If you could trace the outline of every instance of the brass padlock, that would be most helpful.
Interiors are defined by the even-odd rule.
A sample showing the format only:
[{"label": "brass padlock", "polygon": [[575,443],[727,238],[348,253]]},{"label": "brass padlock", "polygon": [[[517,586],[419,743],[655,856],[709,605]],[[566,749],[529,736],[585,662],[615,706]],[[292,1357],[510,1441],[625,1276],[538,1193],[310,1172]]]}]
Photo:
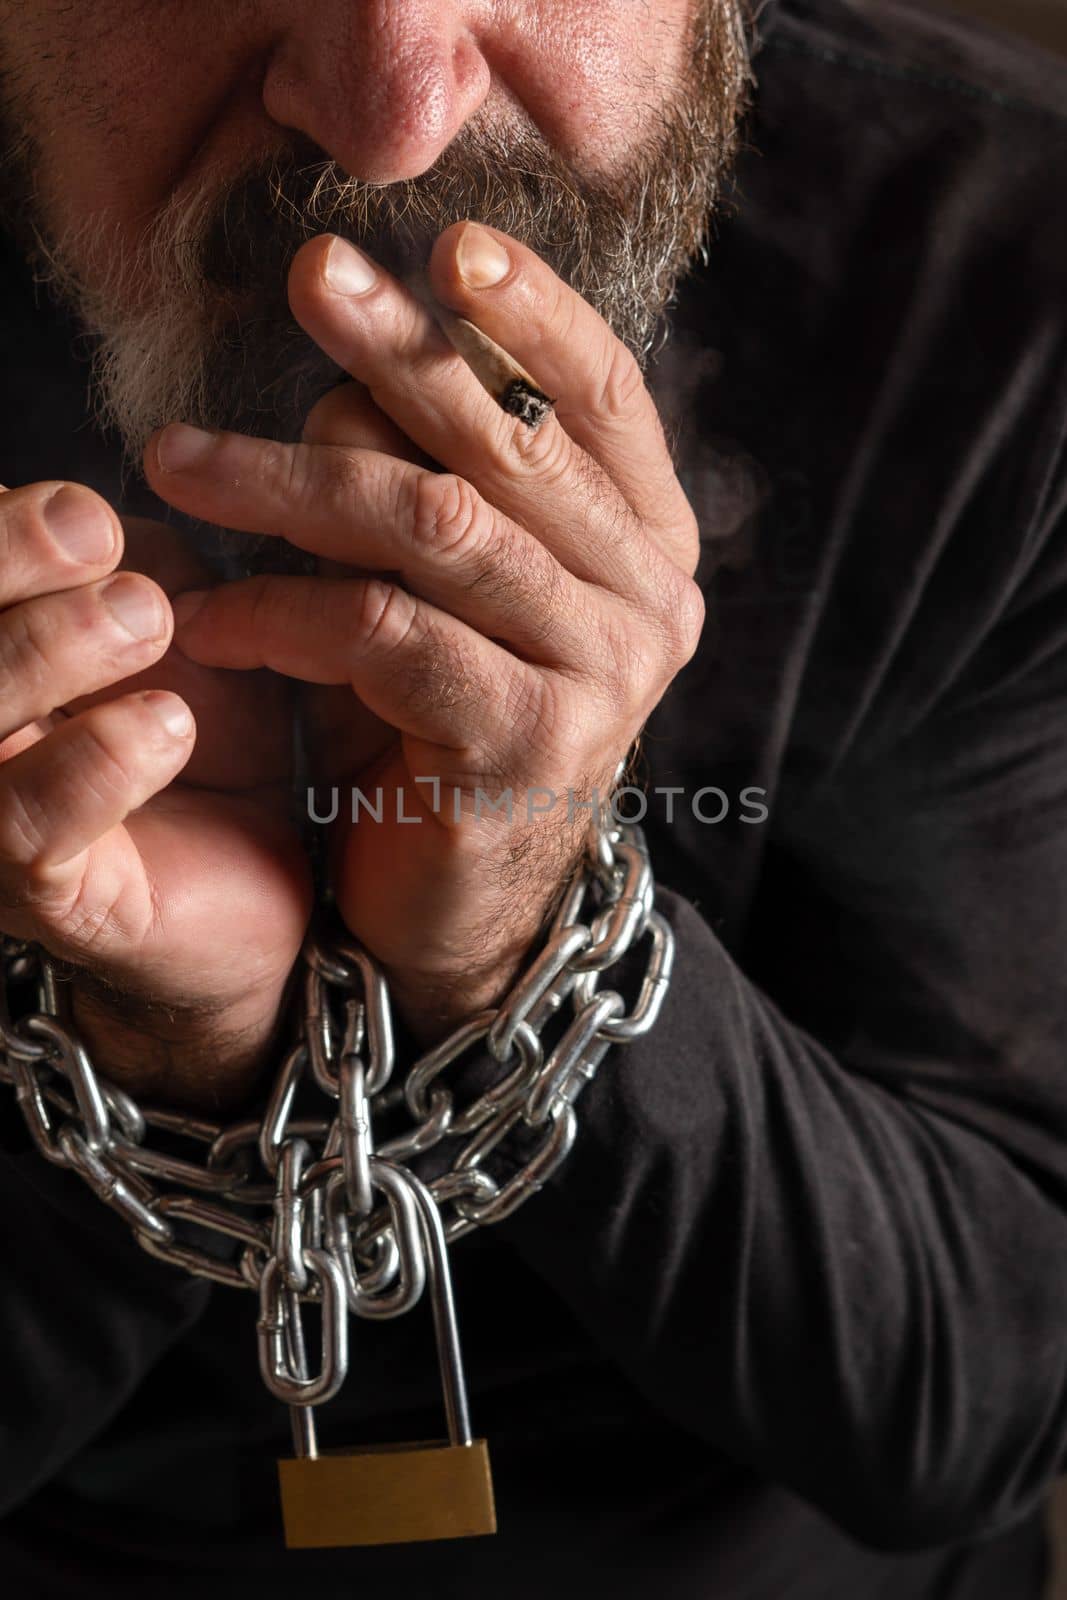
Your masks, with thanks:
[{"label": "brass padlock", "polygon": [[293,1549],[412,1542],[492,1534],[497,1531],[487,1441],[472,1439],[446,1242],[437,1204],[423,1184],[411,1174],[373,1157],[374,1177],[388,1176],[394,1193],[398,1174],[417,1205],[425,1249],[448,1431],[448,1442],[420,1442],[372,1447],[353,1453],[318,1452],[310,1410],[294,1405],[294,1434],[299,1455],[278,1463],[286,1545]]},{"label": "brass padlock", "polygon": [[278,1462],[286,1546],[291,1549],[402,1543],[483,1535],[497,1531],[492,1485],[486,1440],[468,1442],[399,1444],[353,1454],[327,1453],[311,1458],[292,1458]]}]

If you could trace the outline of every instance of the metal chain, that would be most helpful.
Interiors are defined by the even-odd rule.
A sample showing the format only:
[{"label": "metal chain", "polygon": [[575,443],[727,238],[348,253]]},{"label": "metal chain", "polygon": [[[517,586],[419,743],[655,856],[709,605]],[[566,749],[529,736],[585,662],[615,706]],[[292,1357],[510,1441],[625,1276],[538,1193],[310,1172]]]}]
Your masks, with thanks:
[{"label": "metal chain", "polygon": [[[100,1199],[122,1216],[145,1251],[200,1278],[258,1293],[260,1366],[269,1392],[293,1407],[310,1407],[335,1395],[347,1372],[347,1313],[378,1320],[402,1315],[421,1298],[434,1253],[473,1230],[505,1219],[541,1188],[569,1155],[577,1133],[576,1103],[612,1045],[628,1043],[653,1028],[670,981],[674,944],[671,928],[654,907],[654,885],[642,831],[635,825],[609,823],[603,815],[593,826],[587,859],[569,886],[542,947],[499,1006],[471,1018],[413,1064],[399,1083],[388,986],[371,957],[352,940],[307,944],[300,1039],[282,1058],[261,1116],[228,1125],[167,1110],[141,1107],[97,1070],[63,1013],[53,964],[39,948],[0,938],[0,1080],[11,1085],[34,1143],[46,1160],[76,1172]],[[459,1103],[451,1084],[464,1063],[487,1053],[499,1070],[491,1086],[469,1103]],[[610,984],[610,969],[643,942],[648,956],[633,1009]],[[321,1369],[308,1373],[301,1305],[319,1306]],[[523,1135],[521,1164],[507,1176],[493,1155],[510,1135]],[[420,1157],[440,1148],[446,1168],[425,1184],[414,1169]],[[36,1006],[13,1016],[12,994],[33,987]],[[309,1413],[304,1412],[304,1446],[315,1453]],[[387,1123],[391,1135],[377,1146],[373,1132]]]}]

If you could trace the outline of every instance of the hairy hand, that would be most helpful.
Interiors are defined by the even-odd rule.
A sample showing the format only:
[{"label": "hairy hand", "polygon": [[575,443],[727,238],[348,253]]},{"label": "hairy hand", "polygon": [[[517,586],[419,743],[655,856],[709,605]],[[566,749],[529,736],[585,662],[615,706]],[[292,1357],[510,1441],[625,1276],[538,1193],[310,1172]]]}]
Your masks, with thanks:
[{"label": "hairy hand", "polygon": [[[147,447],[146,469],[155,491],[178,508],[225,526],[284,537],[322,561],[316,578],[262,576],[186,597],[176,607],[179,647],[200,663],[231,668],[268,667],[324,689],[313,716],[322,741],[316,781],[352,780],[370,797],[383,788],[383,821],[348,818],[346,793],[337,827],[337,896],[347,925],[386,966],[415,1024],[429,1030],[489,1002],[507,982],[579,855],[590,814],[566,802],[608,792],[614,770],[667,685],[695,648],[704,616],[692,576],[699,547],[695,520],[677,480],[656,411],[634,360],[601,319],[527,248],[474,224],[457,224],[438,239],[429,268],[434,295],[505,347],[557,401],[555,414],[534,432],[491,400],[412,293],[341,240],[315,239],[298,254],[289,279],[293,313],[317,343],[358,382],[327,398],[299,445],[169,427]],[[514,809],[491,812],[480,795],[498,799],[510,791]]]}]

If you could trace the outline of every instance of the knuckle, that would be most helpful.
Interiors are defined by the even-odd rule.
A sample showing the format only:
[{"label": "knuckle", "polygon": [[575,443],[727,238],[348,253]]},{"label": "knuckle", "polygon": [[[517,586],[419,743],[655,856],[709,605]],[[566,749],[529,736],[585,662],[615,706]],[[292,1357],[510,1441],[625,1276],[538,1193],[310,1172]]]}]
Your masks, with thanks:
[{"label": "knuckle", "polygon": [[27,868],[40,859],[45,848],[49,832],[47,815],[38,798],[32,791],[9,781],[0,786],[0,857],[5,864]]},{"label": "knuckle", "polygon": [[699,644],[706,617],[706,607],[703,592],[693,579],[680,575],[673,583],[665,586],[665,600],[664,629],[667,646],[668,663],[676,672],[692,658]]},{"label": "knuckle", "polygon": [[308,490],[308,450],[273,440],[264,440],[258,455],[257,474],[263,486],[269,491],[287,499],[295,497],[299,500]]},{"label": "knuckle", "polygon": [[118,896],[111,900],[95,901],[90,894],[88,874],[82,874],[65,897],[61,908],[49,906],[49,920],[61,928],[65,939],[78,950],[80,957],[91,957],[99,947],[112,944],[122,927],[117,912]]},{"label": "knuckle", "polygon": [[624,417],[630,415],[645,396],[645,380],[634,356],[621,342],[613,338],[605,351],[602,369],[598,379],[595,404],[597,410],[610,417]]},{"label": "knuckle", "polygon": [[5,614],[0,625],[0,703],[15,705],[40,691],[53,674],[52,654],[54,646],[47,620],[47,608],[39,605],[15,607]]},{"label": "knuckle", "polygon": [[272,500],[287,507],[294,514],[306,514],[326,509],[332,514],[347,514],[350,510],[354,499],[356,471],[351,453],[342,446],[264,441],[257,471],[261,485]]},{"label": "knuckle", "polygon": [[[9,772],[0,787],[0,860],[21,870],[29,891],[35,888],[34,874],[46,874],[53,864],[57,841],[64,842],[64,822],[100,801],[113,809],[116,796],[124,802],[129,793],[133,777],[94,723],[91,712],[70,728],[62,742],[50,734],[51,758],[30,783],[20,782]],[[36,880],[37,893],[44,892],[44,878]]]},{"label": "knuckle", "polygon": [[599,654],[606,667],[600,676],[616,713],[638,710],[647,715],[650,694],[655,699],[696,652],[705,621],[705,599],[699,585],[673,567],[657,574],[653,601],[646,601],[638,613],[615,618],[602,629]]},{"label": "knuckle", "polygon": [[409,524],[411,540],[416,549],[434,558],[453,556],[480,542],[485,537],[490,517],[485,503],[470,484],[455,474],[419,473],[412,480],[410,491]]},{"label": "knuckle", "polygon": [[512,457],[517,454],[524,467],[537,476],[539,487],[546,489],[553,487],[575,470],[577,454],[570,438],[555,417],[548,417],[540,427],[532,429],[524,423],[505,418],[508,448],[506,465],[510,465]]},{"label": "knuckle", "polygon": [[57,776],[55,783],[68,791],[65,797],[72,806],[98,800],[111,804],[116,797],[124,798],[131,788],[133,776],[91,714],[84,717],[72,728],[63,752],[62,777]]},{"label": "knuckle", "polygon": [[294,508],[298,513],[303,511],[319,497],[328,492],[322,473],[316,473],[312,468],[313,457],[309,448],[304,445],[286,450],[283,460],[279,461],[277,473],[283,503]]},{"label": "knuckle", "polygon": [[409,300],[392,304],[388,313],[391,326],[391,343],[412,370],[417,382],[435,366],[439,358],[432,347],[427,347],[425,319],[421,307]]},{"label": "knuckle", "polygon": [[356,587],[356,614],[354,619],[356,636],[363,649],[371,648],[389,654],[402,647],[408,640],[415,625],[417,607],[413,597],[398,586],[381,580],[373,579],[360,582]]},{"label": "knuckle", "polygon": [[643,703],[650,681],[659,678],[659,663],[650,650],[650,640],[654,642],[656,635],[644,626],[635,627],[631,621],[607,628],[602,640],[601,653],[608,670],[602,674],[602,681],[611,701],[613,711],[618,714],[629,709],[631,702]]}]

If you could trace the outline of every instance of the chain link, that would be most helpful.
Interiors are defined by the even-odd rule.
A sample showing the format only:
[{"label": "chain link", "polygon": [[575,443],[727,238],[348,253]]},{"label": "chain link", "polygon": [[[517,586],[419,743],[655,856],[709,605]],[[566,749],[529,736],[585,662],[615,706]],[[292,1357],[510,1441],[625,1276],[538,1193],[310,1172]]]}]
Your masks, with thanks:
[{"label": "chain link", "polygon": [[[450,1295],[443,1245],[509,1216],[542,1187],[566,1159],[578,1135],[577,1102],[612,1046],[628,1043],[653,1028],[670,982],[674,943],[670,927],[654,907],[654,883],[641,829],[601,818],[592,828],[588,858],[568,888],[540,950],[498,1007],[472,1018],[418,1059],[387,1094],[397,1063],[388,987],[372,958],[351,940],[307,943],[300,1036],[279,1064],[261,1115],[226,1126],[178,1112],[139,1106],[97,1070],[75,1032],[62,1018],[54,967],[37,947],[0,938],[0,1080],[10,1085],[36,1147],[47,1160],[74,1172],[126,1221],[145,1251],[197,1277],[258,1293],[260,1367],[269,1392],[295,1408],[317,1405],[337,1392],[347,1371],[347,1313],[381,1320],[401,1315],[419,1301],[430,1273],[438,1302]],[[646,941],[649,952],[633,1009],[610,984],[611,968]],[[488,1055],[500,1072],[487,1089],[464,1105],[452,1086],[465,1064]],[[301,1307],[311,1301],[319,1308],[321,1370],[308,1374]],[[445,1157],[445,1170],[426,1184],[413,1167],[430,1150]],[[512,1134],[525,1136],[513,1152],[506,1173],[494,1171],[494,1155]],[[14,993],[36,988],[36,1008],[15,1016]],[[399,1116],[408,1122],[375,1147],[374,1132]]]}]

